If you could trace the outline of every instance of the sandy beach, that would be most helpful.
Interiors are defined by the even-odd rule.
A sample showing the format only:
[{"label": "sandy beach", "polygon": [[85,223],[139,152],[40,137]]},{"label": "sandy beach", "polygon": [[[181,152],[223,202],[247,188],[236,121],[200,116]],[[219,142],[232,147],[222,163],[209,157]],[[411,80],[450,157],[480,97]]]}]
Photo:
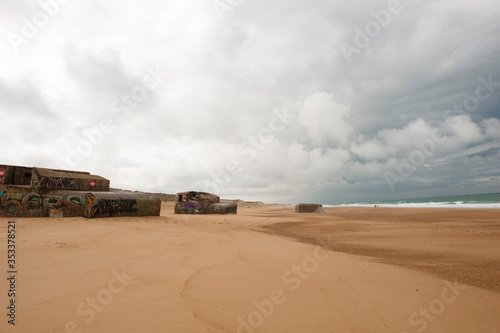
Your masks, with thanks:
[{"label": "sandy beach", "polygon": [[[173,215],[173,203],[163,203],[161,217],[86,218],[0,218],[0,266],[5,276],[0,283],[0,300],[3,311],[0,332],[350,332],[454,332],[500,332],[500,214],[498,210],[454,209],[338,208],[325,208],[325,214],[295,214],[293,206],[253,204],[239,205],[237,215]],[[16,221],[16,326],[8,324],[7,227],[7,221]]]}]

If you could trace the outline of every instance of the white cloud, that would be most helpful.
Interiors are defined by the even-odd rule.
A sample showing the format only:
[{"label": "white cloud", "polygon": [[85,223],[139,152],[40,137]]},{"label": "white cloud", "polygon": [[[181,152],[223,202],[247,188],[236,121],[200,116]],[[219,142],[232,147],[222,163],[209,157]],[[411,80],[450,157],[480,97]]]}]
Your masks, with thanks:
[{"label": "white cloud", "polygon": [[351,148],[352,152],[366,160],[374,160],[381,159],[387,157],[389,153],[388,148],[379,142],[371,141],[367,141],[359,144],[354,144]]},{"label": "white cloud", "polygon": [[500,120],[497,118],[490,118],[488,119],[487,119],[482,122],[482,126],[484,126],[485,130],[485,134],[487,138],[500,138]]},{"label": "white cloud", "polygon": [[434,129],[430,126],[422,119],[418,119],[412,122],[411,122],[401,129],[386,129],[382,130],[379,134],[382,140],[384,140],[388,146],[392,148],[393,150],[406,151],[413,149],[415,146],[415,142],[431,137]]},{"label": "white cloud", "polygon": [[345,144],[354,131],[354,129],[347,120],[349,116],[349,106],[343,105],[338,103],[333,95],[323,92],[314,92],[305,99],[299,111],[299,115],[298,122],[307,130],[315,145],[341,144]]},{"label": "white cloud", "polygon": [[288,158],[292,167],[293,166],[294,169],[300,169],[304,168],[307,164],[309,160],[309,155],[305,148],[305,146],[295,142],[291,144],[290,144],[287,149],[288,154]]},{"label": "white cloud", "polygon": [[470,116],[466,115],[461,116],[451,117],[444,121],[443,132],[452,136],[454,144],[459,145],[467,145],[479,142],[483,139],[481,131],[479,127],[476,123],[471,120]]}]

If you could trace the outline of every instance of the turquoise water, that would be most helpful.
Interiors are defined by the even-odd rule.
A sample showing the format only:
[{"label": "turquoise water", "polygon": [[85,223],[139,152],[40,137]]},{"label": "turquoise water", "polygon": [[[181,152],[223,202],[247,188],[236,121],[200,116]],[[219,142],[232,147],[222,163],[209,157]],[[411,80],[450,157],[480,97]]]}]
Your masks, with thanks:
[{"label": "turquoise water", "polygon": [[368,206],[379,205],[379,207],[407,207],[414,208],[425,207],[432,208],[430,207],[443,208],[500,208],[500,193],[494,193],[490,194],[485,194],[465,195],[455,196],[435,197],[411,199],[362,202],[350,204],[334,205],[324,205],[327,206]]}]

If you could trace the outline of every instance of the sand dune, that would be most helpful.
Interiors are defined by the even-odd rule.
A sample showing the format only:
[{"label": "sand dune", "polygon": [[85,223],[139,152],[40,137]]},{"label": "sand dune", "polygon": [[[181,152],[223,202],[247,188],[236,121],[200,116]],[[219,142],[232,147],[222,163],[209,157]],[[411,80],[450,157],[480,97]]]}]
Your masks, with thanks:
[{"label": "sand dune", "polygon": [[[357,208],[327,209],[325,214],[295,214],[293,206],[251,205],[238,208],[238,215],[211,216],[174,215],[172,203],[165,203],[160,217],[87,219],[81,218],[16,218],[18,249],[18,302],[16,326],[8,325],[6,315],[0,322],[0,332],[399,332],[497,332],[500,328],[498,277],[500,225],[497,211],[467,210],[400,210]],[[6,272],[6,218],[0,218],[0,253],[2,270]],[[2,278],[0,302],[7,306],[8,281]]]}]

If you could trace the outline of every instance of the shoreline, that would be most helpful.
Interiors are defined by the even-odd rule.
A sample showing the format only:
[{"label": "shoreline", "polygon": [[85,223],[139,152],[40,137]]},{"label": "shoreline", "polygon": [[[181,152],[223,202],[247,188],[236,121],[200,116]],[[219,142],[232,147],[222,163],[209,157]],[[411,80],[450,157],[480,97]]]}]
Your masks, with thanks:
[{"label": "shoreline", "polygon": [[[375,204],[362,204],[357,205],[353,204],[352,205],[348,204],[332,205],[323,205],[324,208],[369,208],[410,208],[417,209],[421,208],[426,209],[444,209],[442,208],[451,209],[500,209],[500,203],[493,203],[491,204],[483,204],[484,206],[480,206],[481,204],[468,204],[448,205],[432,204],[417,206],[419,204],[415,204],[415,206],[403,206],[407,204],[402,204],[398,205],[398,204],[393,205],[387,204],[376,204],[378,207],[373,207]],[[469,207],[473,205],[479,205],[474,207]],[[490,205],[495,205],[492,207],[488,206]],[[406,205],[412,205],[411,203]]]}]

